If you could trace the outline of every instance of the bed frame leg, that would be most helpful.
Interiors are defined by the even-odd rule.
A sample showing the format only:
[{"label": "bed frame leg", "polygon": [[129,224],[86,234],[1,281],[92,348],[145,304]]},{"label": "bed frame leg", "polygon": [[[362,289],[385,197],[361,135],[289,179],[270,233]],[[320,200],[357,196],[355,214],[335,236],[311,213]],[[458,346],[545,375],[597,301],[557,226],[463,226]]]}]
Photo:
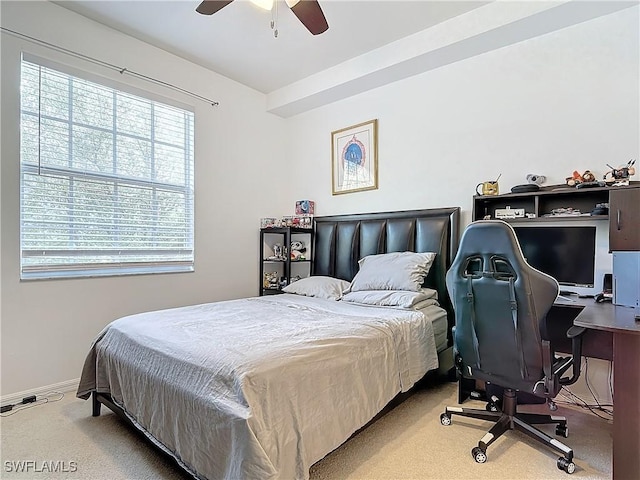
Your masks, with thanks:
[{"label": "bed frame leg", "polygon": [[93,390],[92,395],[92,416],[96,417],[101,415],[100,414],[101,408],[101,404],[98,399],[97,396],[97,392]]}]

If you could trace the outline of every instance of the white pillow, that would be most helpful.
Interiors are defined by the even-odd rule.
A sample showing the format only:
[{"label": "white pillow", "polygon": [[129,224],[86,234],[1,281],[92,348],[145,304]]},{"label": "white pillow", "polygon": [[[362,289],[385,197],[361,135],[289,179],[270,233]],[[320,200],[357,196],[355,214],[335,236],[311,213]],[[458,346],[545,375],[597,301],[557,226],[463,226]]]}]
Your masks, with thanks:
[{"label": "white pillow", "polygon": [[437,305],[437,291],[430,289],[423,289],[419,292],[387,290],[369,290],[345,293],[341,301],[368,305],[398,307],[405,308],[422,308],[431,305]]},{"label": "white pillow", "polygon": [[310,276],[291,283],[282,289],[284,292],[289,293],[332,300],[338,300],[342,297],[343,293],[349,286],[349,282],[332,277],[322,276]]},{"label": "white pillow", "polygon": [[370,255],[365,257],[359,261],[360,269],[351,283],[349,291],[376,290],[391,290],[420,291],[424,280],[435,258],[436,254],[432,252],[421,253],[411,252],[395,252],[386,254]]}]

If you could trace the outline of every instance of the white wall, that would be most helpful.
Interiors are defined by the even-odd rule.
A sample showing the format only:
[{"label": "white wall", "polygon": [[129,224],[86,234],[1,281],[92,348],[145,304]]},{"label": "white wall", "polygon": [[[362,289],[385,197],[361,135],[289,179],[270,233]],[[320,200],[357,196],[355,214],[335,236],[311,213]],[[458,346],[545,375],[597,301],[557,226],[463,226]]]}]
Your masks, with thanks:
[{"label": "white wall", "polygon": [[[284,185],[279,172],[284,171],[284,120],[265,112],[264,95],[153,47],[95,23],[48,2],[3,2],[1,6],[2,26],[174,84],[221,102],[216,108],[205,103],[20,40],[3,32],[1,39],[2,54],[1,205],[1,302],[2,394],[7,395],[78,378],[84,358],[93,339],[106,324],[120,316],[146,310],[254,295],[258,293],[258,230],[260,217],[292,211],[294,204],[276,194]],[[196,182],[195,241],[196,261],[194,273],[165,275],[23,282],[19,279],[19,88],[21,50],[134,85],[194,105],[196,109],[195,160]]]},{"label": "white wall", "polygon": [[[287,127],[290,144],[292,198],[314,198],[318,215],[454,206],[462,206],[464,226],[471,220],[472,198],[477,183],[501,176],[499,184],[503,194],[515,185],[525,183],[527,173],[544,174],[550,184],[560,184],[575,170],[582,172],[588,168],[600,179],[607,169],[606,163],[616,166],[640,155],[639,7],[633,7],[619,12],[446,66],[288,119]],[[379,190],[331,196],[330,132],[374,118],[379,119]],[[596,388],[601,401],[610,401],[607,375],[592,371],[590,377],[604,379]],[[576,385],[578,392],[588,392],[584,386]],[[597,369],[598,361],[590,363]]]}]

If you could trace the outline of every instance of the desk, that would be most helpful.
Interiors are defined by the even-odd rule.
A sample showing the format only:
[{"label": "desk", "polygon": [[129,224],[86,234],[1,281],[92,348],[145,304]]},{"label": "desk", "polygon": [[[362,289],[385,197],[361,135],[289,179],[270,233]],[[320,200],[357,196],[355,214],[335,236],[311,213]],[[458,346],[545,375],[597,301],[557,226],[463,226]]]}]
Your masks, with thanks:
[{"label": "desk", "polygon": [[592,300],[586,301],[579,299],[574,302],[557,302],[563,306],[579,305],[583,307],[574,320],[574,325],[612,334],[613,340],[614,399],[613,438],[613,480],[636,480],[640,478],[640,322],[634,321],[634,315],[640,314],[640,308],[616,306],[609,303],[597,304]]}]

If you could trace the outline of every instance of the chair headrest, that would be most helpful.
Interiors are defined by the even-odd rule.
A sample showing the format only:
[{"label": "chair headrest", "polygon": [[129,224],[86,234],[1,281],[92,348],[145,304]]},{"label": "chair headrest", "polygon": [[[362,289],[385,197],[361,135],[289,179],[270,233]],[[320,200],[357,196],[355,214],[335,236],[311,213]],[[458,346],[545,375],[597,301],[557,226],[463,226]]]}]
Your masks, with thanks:
[{"label": "chair headrest", "polygon": [[[510,273],[519,279],[523,275],[528,277],[532,275],[552,285],[557,294],[558,283],[555,279],[529,265],[522,251],[514,230],[509,224],[501,220],[479,220],[467,226],[462,236],[457,254],[450,270],[451,274],[465,276],[465,270],[468,266],[469,259],[481,257],[484,265],[479,265],[482,269],[482,274],[495,270],[497,265],[497,270]],[[500,261],[496,262],[497,257]]]},{"label": "chair headrest", "polygon": [[481,255],[486,254],[503,256],[519,263],[519,261],[526,262],[513,228],[507,223],[501,220],[479,220],[469,225],[463,233],[459,247],[458,253],[464,256],[473,255]]}]

